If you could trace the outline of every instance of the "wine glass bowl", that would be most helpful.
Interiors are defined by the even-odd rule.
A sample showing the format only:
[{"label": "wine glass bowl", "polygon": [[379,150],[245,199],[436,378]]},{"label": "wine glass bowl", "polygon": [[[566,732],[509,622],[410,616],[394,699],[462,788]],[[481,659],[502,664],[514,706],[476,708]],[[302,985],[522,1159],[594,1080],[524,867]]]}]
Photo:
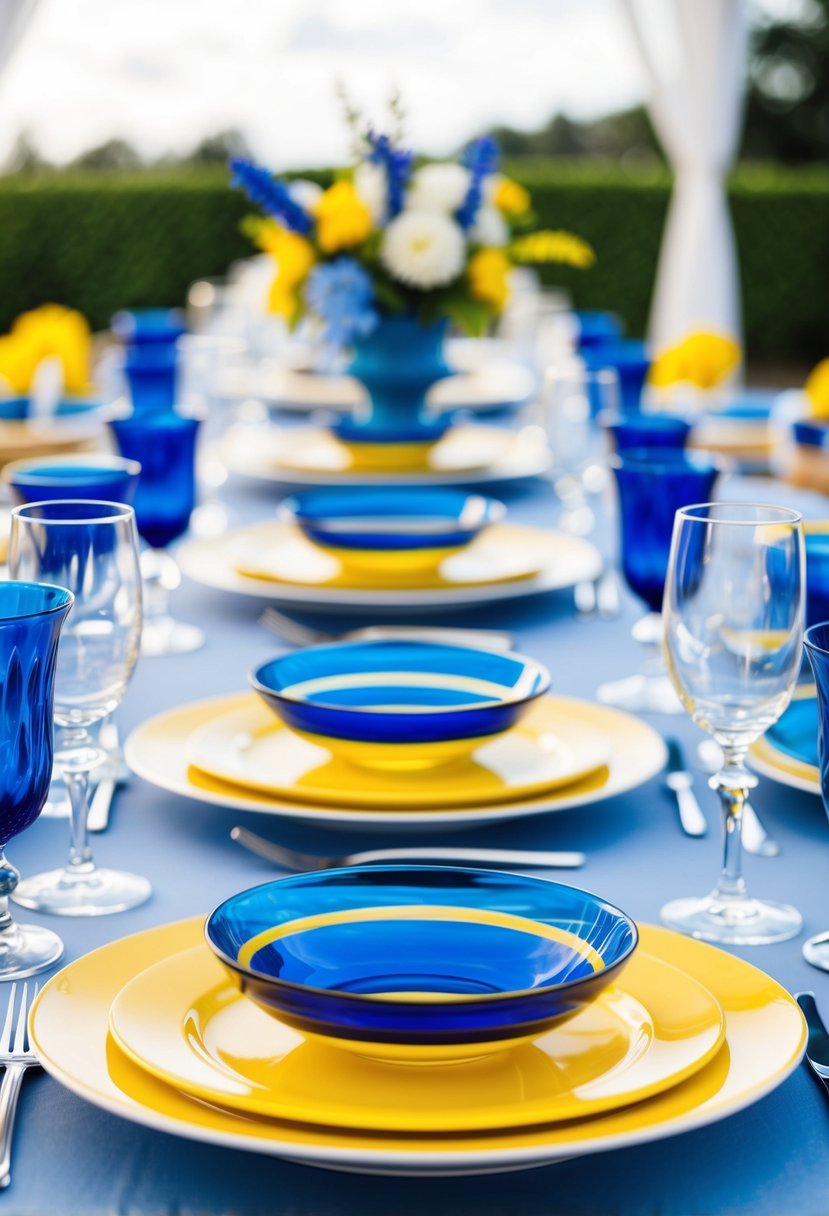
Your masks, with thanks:
[{"label": "wine glass bowl", "polygon": [[668,674],[693,721],[713,737],[723,750],[723,766],[709,783],[720,793],[725,827],[725,858],[717,887],[706,897],[673,900],[661,910],[664,922],[693,936],[729,945],[770,943],[796,936],[803,924],[797,909],[749,897],[740,870],[740,836],[743,806],[757,779],[744,768],[747,748],[778,719],[791,698],[800,667],[805,595],[805,559],[801,516],[788,508],[742,503],[705,503],[684,507],[676,516],[664,599],[665,649]]},{"label": "wine glass bowl", "polygon": [[55,963],[63,954],[63,944],[56,934],[41,927],[15,924],[8,910],[8,899],[18,884],[18,873],[5,858],[4,851],[8,841],[31,825],[40,814],[48,793],[53,763],[52,704],[59,634],[74,601],[71,592],[61,587],[25,582],[0,582],[0,785],[0,980],[14,979],[37,973]]},{"label": "wine glass bowl", "polygon": [[23,505],[13,509],[8,562],[12,575],[59,581],[75,594],[57,655],[54,697],[54,720],[61,733],[55,758],[69,792],[72,840],[68,865],[60,869],[26,879],[14,892],[15,901],[38,911],[71,916],[99,915],[135,906],[149,897],[150,885],[140,876],[95,868],[87,841],[86,824],[89,807],[89,775],[105,757],[89,730],[120,705],[138,658],[141,629],[141,585],[134,514],[128,505],[92,501],[58,500]]}]

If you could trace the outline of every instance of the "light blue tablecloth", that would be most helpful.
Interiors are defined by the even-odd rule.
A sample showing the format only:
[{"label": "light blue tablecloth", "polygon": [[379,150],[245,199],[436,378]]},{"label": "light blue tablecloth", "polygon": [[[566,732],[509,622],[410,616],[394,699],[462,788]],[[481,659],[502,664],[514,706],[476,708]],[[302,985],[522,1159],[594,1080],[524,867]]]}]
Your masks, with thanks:
[{"label": "light blue tablecloth", "polygon": [[[100,1111],[38,1072],[26,1080],[19,1114],[11,1188],[0,1197],[0,1208],[23,1216],[234,1213],[243,1216],[406,1216],[417,1213],[487,1216],[582,1214],[824,1214],[829,1210],[829,1103],[804,1067],[758,1105],[717,1125],[681,1137],[527,1172],[445,1180],[396,1180],[333,1174],[249,1153],[224,1150],[143,1129]],[[238,821],[287,843],[327,852],[367,844],[366,835],[314,834],[290,823],[191,803],[135,780],[117,795],[110,831],[94,840],[98,862],[135,869],[152,878],[152,902],[126,915],[57,924],[71,958],[139,929],[206,912],[227,894],[271,877],[273,870],[229,841],[228,831]],[[661,904],[673,895],[705,893],[715,880],[720,850],[716,802],[700,776],[696,788],[714,830],[702,841],[681,834],[672,802],[658,778],[631,794],[582,809],[440,837],[448,843],[585,849],[590,862],[573,880],[619,904],[640,921],[656,921]],[[185,584],[175,598],[176,614],[207,629],[206,649],[189,656],[141,661],[119,717],[125,731],[155,713],[189,700],[242,690],[247,670],[279,647],[256,623],[263,605]],[[556,692],[591,697],[599,681],[633,673],[641,657],[628,633],[640,607],[623,591],[623,613],[617,621],[577,622],[570,595],[547,596],[484,612],[465,612],[458,623],[498,625],[513,630],[519,647],[550,665]],[[797,903],[810,933],[829,927],[829,829],[820,800],[765,781],[753,800],[783,848],[778,860],[746,859],[746,877],[757,894]],[[829,980],[801,960],[801,941],[739,952],[794,991],[812,987],[829,1018]],[[10,846],[11,860],[26,874],[61,863],[67,847],[67,824],[42,819]],[[555,517],[551,491],[541,482],[506,495],[512,518],[549,526]],[[729,486],[728,495],[799,504],[812,516],[829,515],[824,500],[760,481]],[[275,492],[233,480],[226,498],[236,522],[267,517]],[[685,717],[652,719],[657,728],[685,740],[690,758],[700,734]],[[605,525],[598,536],[605,549],[615,544]]]}]

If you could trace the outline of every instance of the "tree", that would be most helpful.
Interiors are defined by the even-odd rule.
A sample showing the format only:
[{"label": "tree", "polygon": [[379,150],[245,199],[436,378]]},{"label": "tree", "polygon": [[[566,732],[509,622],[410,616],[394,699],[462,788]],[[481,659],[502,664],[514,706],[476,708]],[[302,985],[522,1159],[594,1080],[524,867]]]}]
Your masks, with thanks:
[{"label": "tree", "polygon": [[202,164],[218,164],[225,165],[231,156],[240,156],[250,159],[252,154],[246,139],[242,132],[235,128],[231,128],[203,138],[190,154],[183,158],[187,163]]},{"label": "tree", "polygon": [[741,158],[780,160],[786,162],[829,161],[829,0],[800,0],[799,9],[787,20],[761,19],[755,26],[751,38],[745,122]]},{"label": "tree", "polygon": [[86,169],[136,169],[142,166],[142,159],[130,143],[120,138],[113,138],[103,143],[82,153],[71,162],[71,167]]}]

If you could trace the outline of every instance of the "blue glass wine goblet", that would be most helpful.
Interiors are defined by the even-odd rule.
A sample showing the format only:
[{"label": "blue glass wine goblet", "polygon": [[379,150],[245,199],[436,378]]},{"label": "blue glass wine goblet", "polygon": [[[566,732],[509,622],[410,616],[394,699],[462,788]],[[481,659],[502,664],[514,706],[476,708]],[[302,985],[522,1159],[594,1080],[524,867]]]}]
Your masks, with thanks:
[{"label": "blue glass wine goblet", "polygon": [[63,943],[55,933],[39,926],[15,923],[9,911],[8,901],[18,884],[19,874],[4,856],[8,841],[35,822],[47,797],[52,770],[53,748],[52,714],[54,685],[59,635],[74,600],[70,590],[31,582],[0,582],[0,815],[0,980],[11,980],[34,974],[56,963],[63,953]]},{"label": "blue glass wine goblet", "polygon": [[165,549],[187,530],[196,500],[195,460],[196,444],[201,418],[195,413],[170,412],[133,414],[112,420],[110,424],[122,455],[140,462],[142,469],[134,501],[138,532],[148,547],[142,554],[141,567],[144,580],[145,612],[141,654],[152,656],[191,652],[200,648],[205,640],[203,631],[192,625],[176,621],[168,612],[169,593],[180,585],[181,577],[177,564]]},{"label": "blue glass wine goblet", "polygon": [[105,758],[89,730],[119,706],[137,661],[141,632],[141,582],[134,512],[130,506],[102,502],[59,500],[19,506],[13,509],[9,545],[9,568],[13,575],[52,580],[68,587],[75,597],[62,634],[55,679],[54,720],[60,732],[55,758],[62,771],[71,802],[71,844],[68,862],[63,868],[31,877],[18,885],[13,898],[22,905],[43,912],[68,916],[101,915],[125,910],[146,901],[151,891],[149,881],[134,874],[95,867],[87,837],[90,774]]},{"label": "blue glass wine goblet", "polygon": [[617,488],[621,567],[623,575],[631,591],[645,603],[649,611],[633,628],[633,638],[648,647],[649,654],[639,675],[601,684],[596,695],[601,702],[631,711],[676,714],[683,712],[682,706],[665,672],[661,654],[663,631],[661,611],[674,519],[677,510],[692,503],[710,500],[722,466],[708,457],[662,448],[631,449],[611,458],[610,462]]}]

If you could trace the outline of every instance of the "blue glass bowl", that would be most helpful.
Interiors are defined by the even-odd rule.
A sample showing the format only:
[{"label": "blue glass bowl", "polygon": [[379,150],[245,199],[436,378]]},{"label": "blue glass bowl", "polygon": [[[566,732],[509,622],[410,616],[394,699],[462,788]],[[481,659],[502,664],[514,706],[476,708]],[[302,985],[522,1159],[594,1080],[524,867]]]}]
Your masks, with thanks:
[{"label": "blue glass bowl", "polygon": [[405,640],[325,644],[271,659],[250,674],[251,684],[280,718],[293,730],[331,748],[345,759],[372,768],[414,769],[466,759],[483,739],[502,733],[516,724],[536,699],[550,688],[550,673],[535,660],[513,653],[498,653],[476,648]]},{"label": "blue glass bowl", "polygon": [[[101,402],[77,398],[69,398],[59,402],[55,411],[55,417],[63,420],[85,415],[101,408]],[[24,421],[30,416],[30,398],[25,396],[0,399],[0,420],[7,421]]]},{"label": "blue glass bowl", "polygon": [[338,556],[348,566],[386,575],[408,574],[435,567],[445,558],[468,544],[486,528],[505,517],[506,509],[502,503],[479,495],[448,489],[381,490],[311,490],[285,500],[278,510],[279,517],[297,525],[308,539]]},{"label": "blue glass bowl", "polygon": [[612,435],[616,451],[622,452],[635,448],[658,448],[681,449],[685,447],[692,425],[690,421],[679,416],[661,413],[638,413],[629,414],[605,413],[599,416],[599,423]]},{"label": "blue glass bowl", "polygon": [[817,420],[802,420],[793,422],[792,430],[795,441],[798,445],[822,448],[829,447],[829,423]]},{"label": "blue glass bowl", "polygon": [[72,498],[132,504],[142,466],[136,461],[106,454],[87,454],[32,458],[12,462],[4,466],[2,476],[14,505],[43,501],[64,500]]},{"label": "blue glass bowl", "polygon": [[206,919],[207,942],[250,1000],[302,1032],[323,1036],[360,1053],[411,1062],[478,1056],[541,1034],[591,1003],[631,957],[639,939],[635,923],[620,910],[588,892],[529,876],[450,867],[376,865],[331,870],[282,878],[230,897]]}]

